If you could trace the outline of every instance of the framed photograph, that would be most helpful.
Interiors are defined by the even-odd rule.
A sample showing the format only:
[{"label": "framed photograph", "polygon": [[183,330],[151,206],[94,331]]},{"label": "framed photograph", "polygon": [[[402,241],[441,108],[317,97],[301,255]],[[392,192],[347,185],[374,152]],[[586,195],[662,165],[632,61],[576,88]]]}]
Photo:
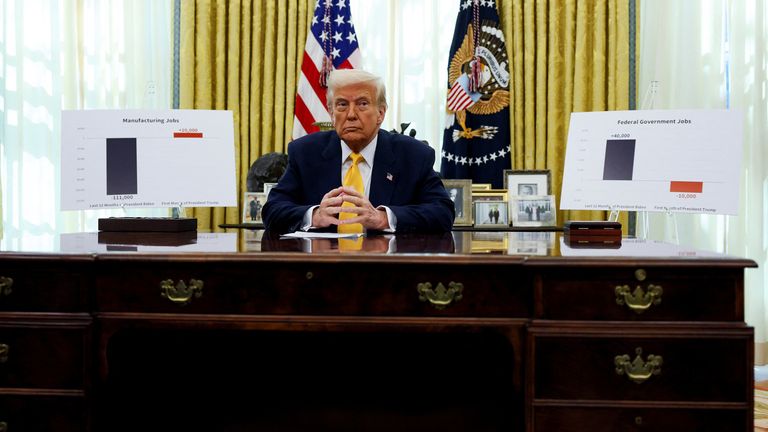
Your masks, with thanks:
[{"label": "framed photograph", "polygon": [[243,223],[262,223],[262,209],[267,197],[266,193],[256,192],[245,192],[243,204]]},{"label": "framed photograph", "polygon": [[550,170],[504,170],[504,183],[505,187],[509,192],[509,196],[535,196],[548,195],[551,193],[550,188]]},{"label": "framed photograph", "polygon": [[491,189],[492,185],[490,184],[473,183],[472,186],[472,191],[489,190]]},{"label": "framed photograph", "polygon": [[263,191],[266,197],[268,198],[270,190],[275,186],[278,184],[276,183],[264,183],[263,186]]},{"label": "framed photograph", "polygon": [[509,227],[508,208],[507,201],[488,201],[482,200],[480,201],[474,201],[474,227],[481,227],[490,228],[495,227]]},{"label": "framed photograph", "polygon": [[455,214],[454,226],[472,226],[472,197],[471,180],[465,179],[442,179],[443,183],[450,197],[454,204]]},{"label": "framed photograph", "polygon": [[510,206],[510,211],[512,214],[512,226],[525,227],[535,227],[556,226],[556,211],[554,195],[538,195],[536,196],[517,196],[511,197]]}]

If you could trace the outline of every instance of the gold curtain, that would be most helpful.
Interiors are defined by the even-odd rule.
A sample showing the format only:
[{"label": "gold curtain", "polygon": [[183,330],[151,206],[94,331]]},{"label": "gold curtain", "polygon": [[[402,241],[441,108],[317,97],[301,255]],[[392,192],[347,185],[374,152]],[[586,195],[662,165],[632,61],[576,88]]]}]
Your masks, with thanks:
[{"label": "gold curtain", "polygon": [[[630,68],[634,66],[630,62],[630,48],[638,45],[630,42],[630,23],[631,4],[636,0],[498,0],[498,7],[503,30],[507,38],[507,49],[510,62],[511,83],[510,124],[513,169],[528,170],[550,169],[552,190],[559,200],[562,183],[563,168],[570,113],[586,111],[630,110]],[[573,220],[602,220],[607,215],[602,211],[559,211],[558,221]],[[619,218],[626,233],[627,215],[623,211]]]},{"label": "gold curtain", "polygon": [[[296,87],[308,28],[314,8],[314,0],[185,0],[180,3],[179,108],[231,110],[234,118],[236,166],[238,183],[238,203],[246,189],[246,180],[249,167],[260,155],[271,152],[284,152],[291,135]],[[186,215],[198,218],[198,228],[202,230],[221,231],[220,223],[241,223],[241,212],[239,208],[194,208]]]}]

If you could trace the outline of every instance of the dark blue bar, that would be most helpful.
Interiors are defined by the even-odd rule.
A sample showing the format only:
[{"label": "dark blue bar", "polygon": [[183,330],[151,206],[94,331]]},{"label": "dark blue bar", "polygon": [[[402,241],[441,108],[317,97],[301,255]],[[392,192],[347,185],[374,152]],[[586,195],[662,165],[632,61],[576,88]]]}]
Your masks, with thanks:
[{"label": "dark blue bar", "polygon": [[623,140],[607,140],[604,167],[603,180],[632,180],[633,174],[634,157],[635,149],[635,139],[625,139]]},{"label": "dark blue bar", "polygon": [[107,138],[106,159],[107,195],[125,195],[138,193],[137,182],[137,142],[136,138]]}]

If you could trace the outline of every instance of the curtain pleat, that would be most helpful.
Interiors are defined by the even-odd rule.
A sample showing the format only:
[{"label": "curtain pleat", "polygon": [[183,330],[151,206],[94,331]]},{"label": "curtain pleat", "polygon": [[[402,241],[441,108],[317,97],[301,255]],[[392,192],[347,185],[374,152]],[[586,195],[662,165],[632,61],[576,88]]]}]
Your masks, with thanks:
[{"label": "curtain pleat", "polygon": [[[275,57],[276,49],[275,45],[276,37],[277,15],[277,2],[271,1],[266,1],[263,10],[264,15],[262,21],[264,24],[263,30],[264,42],[262,54],[263,55],[262,70],[260,71],[259,78],[262,82],[261,114],[261,154],[269,152],[273,147],[273,140],[274,132],[271,126],[275,120],[273,117],[274,111],[274,91],[276,83],[275,76],[275,65],[276,61]],[[258,50],[253,52],[258,55]]]},{"label": "curtain pleat", "polygon": [[524,67],[522,76],[523,82],[523,98],[524,140],[523,144],[524,166],[534,168],[535,164],[536,144],[535,140],[536,136],[536,105],[535,101],[536,85],[536,65],[535,58],[536,52],[535,21],[534,12],[535,0],[525,0],[523,6],[523,63]]},{"label": "curtain pleat", "polygon": [[[251,63],[249,68],[250,76],[250,89],[251,101],[248,112],[249,124],[258,127],[250,127],[250,159],[254,160],[263,153],[261,146],[263,129],[261,124],[262,110],[260,109],[262,96],[262,77],[261,79],[263,65],[266,54],[259,51],[255,48],[264,46],[264,31],[252,31],[253,42],[250,48],[251,54]],[[251,18],[251,29],[262,29],[264,25],[263,19],[264,1],[256,0],[253,6],[253,12]]]},{"label": "curtain pleat", "polygon": [[547,63],[547,54],[548,44],[547,37],[549,25],[548,20],[548,0],[536,1],[535,8],[535,18],[536,22],[535,31],[536,35],[535,40],[535,140],[535,150],[533,164],[533,169],[544,169],[546,165],[547,131],[546,122],[548,105],[547,94],[548,90],[547,81],[548,72]]},{"label": "curtain pleat", "polygon": [[[314,0],[289,0],[282,2],[263,0],[196,0],[181,2],[180,77],[180,108],[229,110],[233,111],[238,198],[244,194],[249,166],[261,155],[271,152],[284,152],[292,129],[294,98],[309,21],[313,10]],[[186,215],[196,217],[200,230],[221,231],[220,224],[239,223],[241,212],[239,208],[193,208]]]},{"label": "curtain pleat", "polygon": [[[507,46],[512,78],[510,124],[513,169],[524,170],[550,169],[552,191],[559,199],[561,188],[569,119],[572,112],[629,109],[630,79],[629,0],[499,0],[498,5],[505,34],[509,42]],[[599,220],[606,218],[606,211],[559,211],[558,220]],[[620,220],[626,231],[627,214],[620,214]]]},{"label": "curtain pleat", "polygon": [[[252,159],[256,158],[251,153],[251,146],[243,144],[251,142],[251,129],[249,125],[249,115],[251,100],[251,73],[252,53],[249,48],[252,46],[254,37],[251,26],[253,11],[253,5],[251,0],[242,0],[239,14],[240,37],[241,43],[239,49],[241,64],[250,66],[237,68],[239,96],[237,103],[237,109],[234,114],[235,129],[238,133],[237,149],[238,161],[237,166],[240,173],[247,173]],[[239,191],[245,191],[245,184],[239,176],[238,181]]]},{"label": "curtain pleat", "polygon": [[[563,166],[564,160],[564,152],[558,150],[558,138],[565,136],[568,122],[568,117],[565,108],[571,99],[571,92],[567,91],[573,87],[571,76],[566,73],[568,65],[572,65],[572,59],[565,54],[572,51],[572,45],[569,52],[568,35],[567,31],[573,27],[568,25],[567,15],[568,9],[564,7],[558,8],[551,7],[549,11],[548,22],[551,29],[561,29],[561,31],[548,31],[547,76],[547,89],[546,132],[545,165],[539,169]],[[557,190],[555,181],[558,177],[553,177],[552,192]]]}]

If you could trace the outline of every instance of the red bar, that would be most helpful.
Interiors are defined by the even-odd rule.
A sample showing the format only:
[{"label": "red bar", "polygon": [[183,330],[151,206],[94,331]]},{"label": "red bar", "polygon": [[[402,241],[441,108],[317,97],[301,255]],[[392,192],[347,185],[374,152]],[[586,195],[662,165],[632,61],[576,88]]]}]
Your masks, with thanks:
[{"label": "red bar", "polygon": [[203,133],[201,132],[174,132],[173,137],[176,138],[201,138],[203,137]]},{"label": "red bar", "polygon": [[703,182],[679,181],[670,181],[670,192],[677,192],[698,193],[702,193],[703,189]]}]

